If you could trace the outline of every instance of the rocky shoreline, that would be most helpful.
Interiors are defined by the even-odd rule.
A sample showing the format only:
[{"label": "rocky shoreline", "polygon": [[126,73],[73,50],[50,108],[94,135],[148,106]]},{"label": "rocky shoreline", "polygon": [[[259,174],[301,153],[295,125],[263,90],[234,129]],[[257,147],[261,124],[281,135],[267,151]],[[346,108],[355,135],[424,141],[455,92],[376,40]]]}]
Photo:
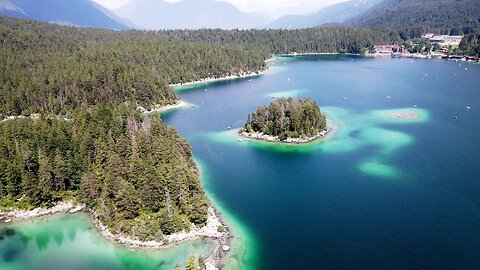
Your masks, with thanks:
[{"label": "rocky shoreline", "polygon": [[277,136],[273,136],[265,134],[261,132],[243,132],[239,135],[248,139],[259,140],[269,142],[277,142],[291,144],[298,144],[311,142],[317,139],[325,137],[332,131],[332,128],[328,128],[324,130],[315,135],[310,137],[300,138],[288,138],[284,140],[279,140],[281,139]]},{"label": "rocky shoreline", "polygon": [[159,113],[168,111],[181,108],[185,108],[192,105],[182,100],[176,100],[178,101],[174,104],[166,105],[155,105],[149,110],[146,109],[140,106],[136,108],[142,113],[145,114]]},{"label": "rocky shoreline", "polygon": [[37,218],[58,213],[74,213],[85,209],[85,205],[77,204],[71,201],[67,201],[65,202],[61,202],[50,208],[36,208],[32,210],[28,211],[18,210],[14,209],[7,212],[5,211],[0,211],[0,222],[9,223],[14,221],[18,221],[30,219]]},{"label": "rocky shoreline", "polygon": [[[23,211],[14,209],[9,211],[0,211],[0,222],[5,223],[10,223],[16,221],[27,220],[60,213],[75,213],[81,211],[88,213],[91,218],[93,224],[104,238],[127,247],[153,250],[158,249],[165,249],[177,244],[188,241],[206,238],[214,240],[216,243],[215,248],[211,255],[206,260],[206,265],[208,270],[220,269],[220,262],[223,254],[229,250],[228,240],[231,236],[227,226],[221,220],[218,213],[213,207],[209,207],[208,212],[207,224],[199,229],[193,223],[190,232],[184,231],[169,235],[162,241],[148,241],[144,242],[125,236],[111,233],[106,226],[102,224],[97,214],[91,209],[82,204],[77,204],[72,201],[65,201],[57,204],[50,208],[38,208],[28,211]],[[221,226],[224,230],[218,230]]]}]

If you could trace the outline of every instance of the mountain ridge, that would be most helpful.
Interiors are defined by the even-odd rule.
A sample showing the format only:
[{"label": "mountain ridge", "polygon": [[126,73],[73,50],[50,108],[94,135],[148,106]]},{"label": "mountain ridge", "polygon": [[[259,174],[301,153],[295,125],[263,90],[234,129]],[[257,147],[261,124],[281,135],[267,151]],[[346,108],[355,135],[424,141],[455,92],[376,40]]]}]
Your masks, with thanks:
[{"label": "mountain ridge", "polygon": [[227,2],[208,0],[185,0],[175,3],[171,3],[161,0],[135,0],[126,5],[114,10],[114,13],[122,17],[127,18],[136,24],[146,29],[156,30],[161,29],[199,29],[203,28],[242,29],[248,29],[257,27],[265,24],[269,21],[267,17],[257,13],[246,13],[241,11],[233,5]]},{"label": "mountain ridge", "polygon": [[27,18],[50,23],[57,23],[57,24],[110,29],[117,30],[125,30],[131,28],[128,22],[122,19],[98,4],[90,0],[72,0],[68,1],[56,0],[44,0],[40,1],[30,0],[0,0],[0,15],[21,18]]},{"label": "mountain ridge", "polygon": [[313,13],[301,15],[286,15],[266,25],[267,28],[278,29],[293,29],[314,27],[329,23],[342,23],[349,19],[362,14],[371,8],[383,1],[384,0],[351,0],[349,1],[343,2],[331,5],[321,9]]},{"label": "mountain ridge", "polygon": [[418,32],[433,31],[441,32],[447,34],[461,34],[465,32],[469,32],[473,29],[480,26],[480,1],[476,0],[424,0],[420,1],[412,0],[386,0],[365,13],[346,22],[347,25],[355,26],[368,27],[408,28],[417,28]]}]

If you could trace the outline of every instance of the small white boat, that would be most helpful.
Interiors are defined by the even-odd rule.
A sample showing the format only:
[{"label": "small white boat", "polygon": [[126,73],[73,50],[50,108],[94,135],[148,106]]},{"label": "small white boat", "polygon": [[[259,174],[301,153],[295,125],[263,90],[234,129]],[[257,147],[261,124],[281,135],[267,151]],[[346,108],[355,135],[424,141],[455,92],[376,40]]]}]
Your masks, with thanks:
[{"label": "small white boat", "polygon": [[229,130],[232,128],[230,126],[226,128]]},{"label": "small white boat", "polygon": [[468,106],[466,107],[468,111],[469,110],[472,108]]},{"label": "small white boat", "polygon": [[240,142],[242,142],[244,141],[240,138],[236,139]]}]

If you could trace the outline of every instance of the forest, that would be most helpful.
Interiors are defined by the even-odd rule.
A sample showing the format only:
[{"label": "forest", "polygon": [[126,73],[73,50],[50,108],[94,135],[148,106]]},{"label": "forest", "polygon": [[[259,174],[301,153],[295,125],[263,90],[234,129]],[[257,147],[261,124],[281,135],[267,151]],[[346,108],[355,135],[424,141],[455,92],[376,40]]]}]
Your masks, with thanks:
[{"label": "forest", "polygon": [[42,113],[56,115],[65,115],[78,108],[87,108],[94,105],[109,102],[120,104],[126,102],[149,109],[153,105],[164,105],[176,103],[177,98],[170,88],[169,84],[186,82],[208,77],[218,77],[226,75],[261,70],[265,68],[265,53],[252,50],[242,45],[219,44],[215,46],[200,43],[168,42],[138,37],[131,37],[129,33],[58,26],[2,17],[0,21],[0,71],[0,116],[27,115],[34,113]]},{"label": "forest", "polygon": [[480,29],[478,32],[472,33],[465,36],[459,46],[463,53],[469,55],[480,57]]},{"label": "forest", "polygon": [[298,98],[277,98],[268,106],[259,106],[256,111],[249,115],[243,129],[240,130],[240,133],[247,132],[245,133],[260,132],[267,135],[278,137],[282,142],[289,138],[300,138],[305,137],[309,138],[317,135],[322,131],[327,129],[327,122],[326,115],[322,113],[317,103],[309,98],[302,99]]},{"label": "forest", "polygon": [[[206,220],[208,203],[201,186],[188,143],[180,137],[173,128],[165,126],[158,117],[149,118],[135,111],[138,105],[148,109],[155,105],[174,104],[178,99],[168,84],[182,83],[203,78],[262,71],[266,67],[265,60],[276,54],[299,52],[327,52],[360,53],[378,43],[401,43],[410,38],[398,30],[343,27],[324,27],[296,30],[221,30],[217,29],[156,31],[113,31],[57,25],[4,17],[0,17],[0,133],[0,207],[27,209],[40,206],[50,206],[59,201],[72,198],[85,203],[99,214],[101,220],[114,232],[127,232],[142,240],[155,239],[189,227],[192,222],[201,226]],[[253,113],[245,126],[246,131],[259,131],[282,138],[311,136],[326,128],[326,118],[313,100],[279,99],[269,106],[263,106]],[[462,42],[464,50],[478,53],[478,35],[472,33]]]},{"label": "forest", "polygon": [[163,124],[158,116],[150,118],[126,106],[116,105],[98,105],[84,111],[76,111],[73,115],[73,120],[58,118],[21,119],[7,120],[0,123],[0,208],[13,207],[23,209],[30,209],[41,206],[47,207],[66,199],[76,199],[96,211],[100,219],[112,232],[130,235],[142,240],[161,240],[162,236],[189,228],[191,223],[202,225],[206,223],[208,202],[201,185],[189,145],[174,129]]}]

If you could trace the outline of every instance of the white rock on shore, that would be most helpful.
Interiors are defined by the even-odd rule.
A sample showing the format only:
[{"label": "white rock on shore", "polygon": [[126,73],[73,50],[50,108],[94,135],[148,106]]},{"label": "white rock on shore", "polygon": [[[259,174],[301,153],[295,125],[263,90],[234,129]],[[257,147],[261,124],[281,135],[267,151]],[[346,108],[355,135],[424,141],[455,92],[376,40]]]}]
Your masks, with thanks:
[{"label": "white rock on shore", "polygon": [[22,220],[29,219],[57,213],[70,211],[75,209],[75,212],[79,211],[85,208],[85,206],[76,204],[71,201],[61,202],[50,208],[36,208],[30,211],[14,210],[7,212],[0,211],[0,217],[6,218],[6,221],[11,220],[9,221]]},{"label": "white rock on shore", "polygon": [[327,135],[331,130],[332,129],[328,129],[320,132],[316,135],[311,137],[301,138],[287,138],[286,140],[282,141],[280,140],[278,136],[275,136],[267,135],[261,132],[250,132],[252,133],[242,132],[240,135],[249,139],[261,140],[269,142],[279,142],[296,144],[301,143],[306,143]]},{"label": "white rock on shore", "polygon": [[263,74],[267,71],[268,67],[267,69],[255,72],[250,72],[252,73],[246,72],[241,73],[234,75],[230,75],[222,77],[217,78],[213,77],[209,77],[195,81],[188,82],[184,83],[170,84],[170,87],[183,86],[193,85],[197,84],[214,82],[219,81],[236,79],[243,78],[253,77],[258,76]]},{"label": "white rock on shore", "polygon": [[148,114],[164,112],[175,109],[184,108],[189,106],[190,104],[184,101],[180,100],[175,104],[167,105],[163,106],[159,105],[155,105],[151,107],[153,108],[149,110],[147,110],[141,106],[137,107],[137,111],[138,110],[144,114]]},{"label": "white rock on shore", "polygon": [[225,227],[221,222],[213,207],[209,207],[208,212],[207,224],[201,228],[197,228],[192,223],[192,229],[188,232],[184,231],[167,236],[165,241],[158,242],[156,241],[150,241],[144,242],[120,235],[115,235],[110,232],[107,227],[102,224],[96,214],[90,209],[83,205],[76,204],[71,201],[59,203],[50,208],[37,208],[29,211],[13,210],[8,212],[0,211],[0,220],[4,220],[5,224],[17,220],[23,220],[30,219],[62,212],[67,213],[75,213],[84,210],[90,213],[93,219],[93,223],[103,236],[109,239],[124,245],[135,247],[154,249],[164,248],[168,248],[170,245],[185,241],[200,239],[204,237],[214,239],[218,241],[217,247],[210,256],[206,259],[207,269],[216,270],[219,262],[222,251],[221,247],[225,247],[229,233],[230,232],[226,231],[219,232],[219,227]]}]

